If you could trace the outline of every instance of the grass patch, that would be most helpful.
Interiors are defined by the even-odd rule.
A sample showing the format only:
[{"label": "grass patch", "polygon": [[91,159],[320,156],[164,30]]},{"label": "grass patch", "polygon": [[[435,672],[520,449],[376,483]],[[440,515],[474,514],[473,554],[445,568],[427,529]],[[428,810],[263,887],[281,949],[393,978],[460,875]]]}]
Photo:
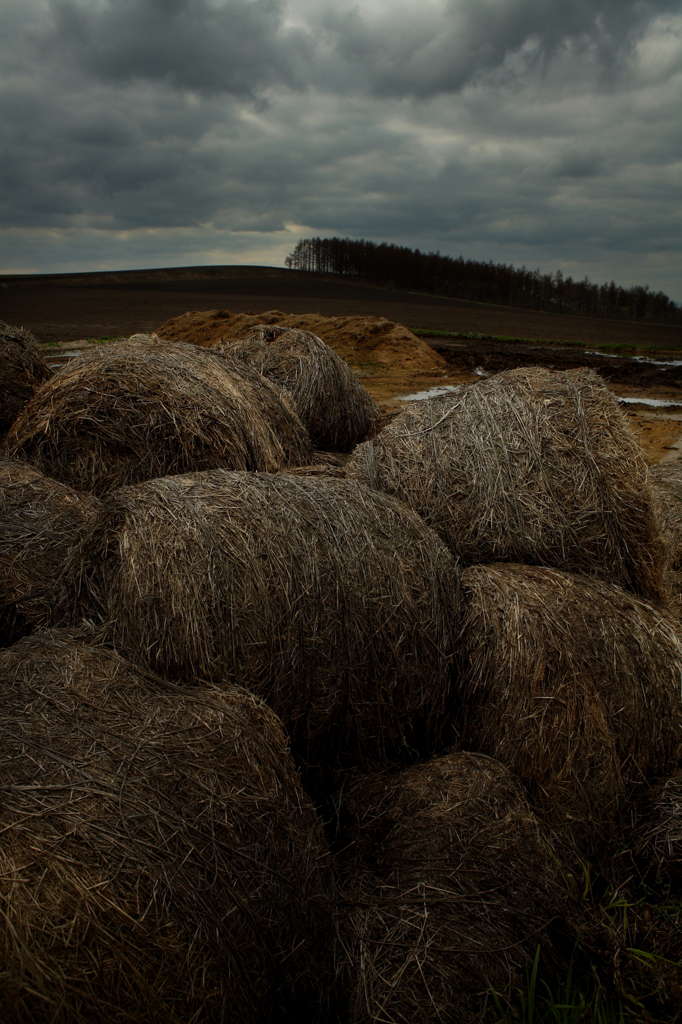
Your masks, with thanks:
[{"label": "grass patch", "polygon": [[665,889],[654,890],[642,882],[634,893],[627,896],[600,877],[592,878],[587,867],[582,864],[583,876],[580,880],[561,872],[565,885],[573,895],[579,894],[588,918],[596,927],[589,939],[576,942],[564,977],[558,981],[543,970],[542,950],[538,945],[533,962],[528,964],[525,985],[507,998],[490,988],[499,1024],[670,1024],[682,1021],[682,900],[674,897]]}]

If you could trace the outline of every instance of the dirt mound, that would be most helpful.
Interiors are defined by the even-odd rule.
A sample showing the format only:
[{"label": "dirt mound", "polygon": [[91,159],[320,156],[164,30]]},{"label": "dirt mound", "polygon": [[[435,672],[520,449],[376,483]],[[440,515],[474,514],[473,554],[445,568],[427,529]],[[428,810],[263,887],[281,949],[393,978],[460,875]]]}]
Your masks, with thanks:
[{"label": "dirt mound", "polygon": [[400,369],[428,370],[446,367],[446,360],[405,327],[386,319],[369,316],[325,317],[318,314],[289,314],[276,310],[259,313],[233,313],[228,310],[209,310],[205,311],[191,311],[169,320],[157,329],[157,333],[166,340],[187,342],[204,347],[210,347],[246,337],[254,328],[262,324],[279,326],[311,332],[324,341],[345,360],[351,364],[377,363]]}]

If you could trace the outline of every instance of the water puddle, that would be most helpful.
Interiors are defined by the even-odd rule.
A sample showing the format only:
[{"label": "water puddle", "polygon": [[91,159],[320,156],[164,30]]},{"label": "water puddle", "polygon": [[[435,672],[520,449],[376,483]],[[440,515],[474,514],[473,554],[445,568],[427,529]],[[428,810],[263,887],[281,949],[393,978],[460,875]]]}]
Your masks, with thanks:
[{"label": "water puddle", "polygon": [[[655,399],[642,396],[628,397],[616,396],[619,404],[632,405],[641,405],[654,408],[682,409],[682,399],[679,401]],[[456,392],[462,385],[438,385],[429,389],[404,396],[400,396],[399,400],[403,402],[412,402],[425,400]]]},{"label": "water puddle", "polygon": [[662,367],[682,367],[682,359],[666,360],[658,360],[651,357],[637,355],[624,357],[618,354],[585,350],[585,354],[602,358],[607,358],[618,359],[625,358],[646,365]]},{"label": "water puddle", "polygon": [[682,408],[682,401],[673,401],[647,398],[643,397],[627,397],[617,396],[617,400],[619,404],[629,404],[642,405],[657,408],[667,408],[678,409]]},{"label": "water puddle", "polygon": [[431,398],[440,396],[451,393],[456,392],[461,385],[438,385],[427,390],[404,396],[399,396],[399,400],[405,402],[421,401]]}]

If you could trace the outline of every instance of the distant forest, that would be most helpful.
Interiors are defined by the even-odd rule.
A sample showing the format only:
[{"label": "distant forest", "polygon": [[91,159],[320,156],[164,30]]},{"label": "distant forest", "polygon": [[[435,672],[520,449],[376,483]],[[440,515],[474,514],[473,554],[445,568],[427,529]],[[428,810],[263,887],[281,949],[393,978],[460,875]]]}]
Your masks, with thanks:
[{"label": "distant forest", "polygon": [[560,270],[553,274],[510,265],[451,258],[438,252],[426,253],[391,244],[336,238],[303,238],[284,262],[291,269],[351,277],[378,285],[456,298],[564,314],[661,324],[682,324],[682,308],[661,291],[653,292],[647,286],[619,287],[613,281],[597,286],[586,277],[580,282],[564,276]]}]

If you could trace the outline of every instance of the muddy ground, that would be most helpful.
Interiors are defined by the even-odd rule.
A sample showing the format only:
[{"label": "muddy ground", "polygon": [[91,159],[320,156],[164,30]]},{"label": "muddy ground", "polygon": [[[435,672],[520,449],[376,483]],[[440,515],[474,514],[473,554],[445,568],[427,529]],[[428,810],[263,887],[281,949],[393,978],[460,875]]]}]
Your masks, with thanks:
[{"label": "muddy ground", "polygon": [[[403,397],[439,385],[472,381],[510,367],[537,364],[561,369],[588,365],[598,371],[620,397],[682,402],[682,366],[658,366],[640,359],[646,355],[661,363],[682,357],[682,329],[563,316],[396,291],[274,268],[232,267],[195,267],[170,270],[30,277],[0,276],[0,320],[29,328],[53,355],[83,339],[113,338],[154,330],[167,320],[189,310],[227,308],[235,312],[262,312],[275,308],[287,313],[319,313],[325,316],[380,316],[420,331],[483,335],[473,339],[421,335],[446,359],[447,367],[437,375],[389,370],[383,367],[359,369],[363,382],[387,412],[400,407]],[[679,457],[682,446],[682,410],[634,405],[624,407],[651,460]],[[592,354],[601,347],[604,354]]]}]

